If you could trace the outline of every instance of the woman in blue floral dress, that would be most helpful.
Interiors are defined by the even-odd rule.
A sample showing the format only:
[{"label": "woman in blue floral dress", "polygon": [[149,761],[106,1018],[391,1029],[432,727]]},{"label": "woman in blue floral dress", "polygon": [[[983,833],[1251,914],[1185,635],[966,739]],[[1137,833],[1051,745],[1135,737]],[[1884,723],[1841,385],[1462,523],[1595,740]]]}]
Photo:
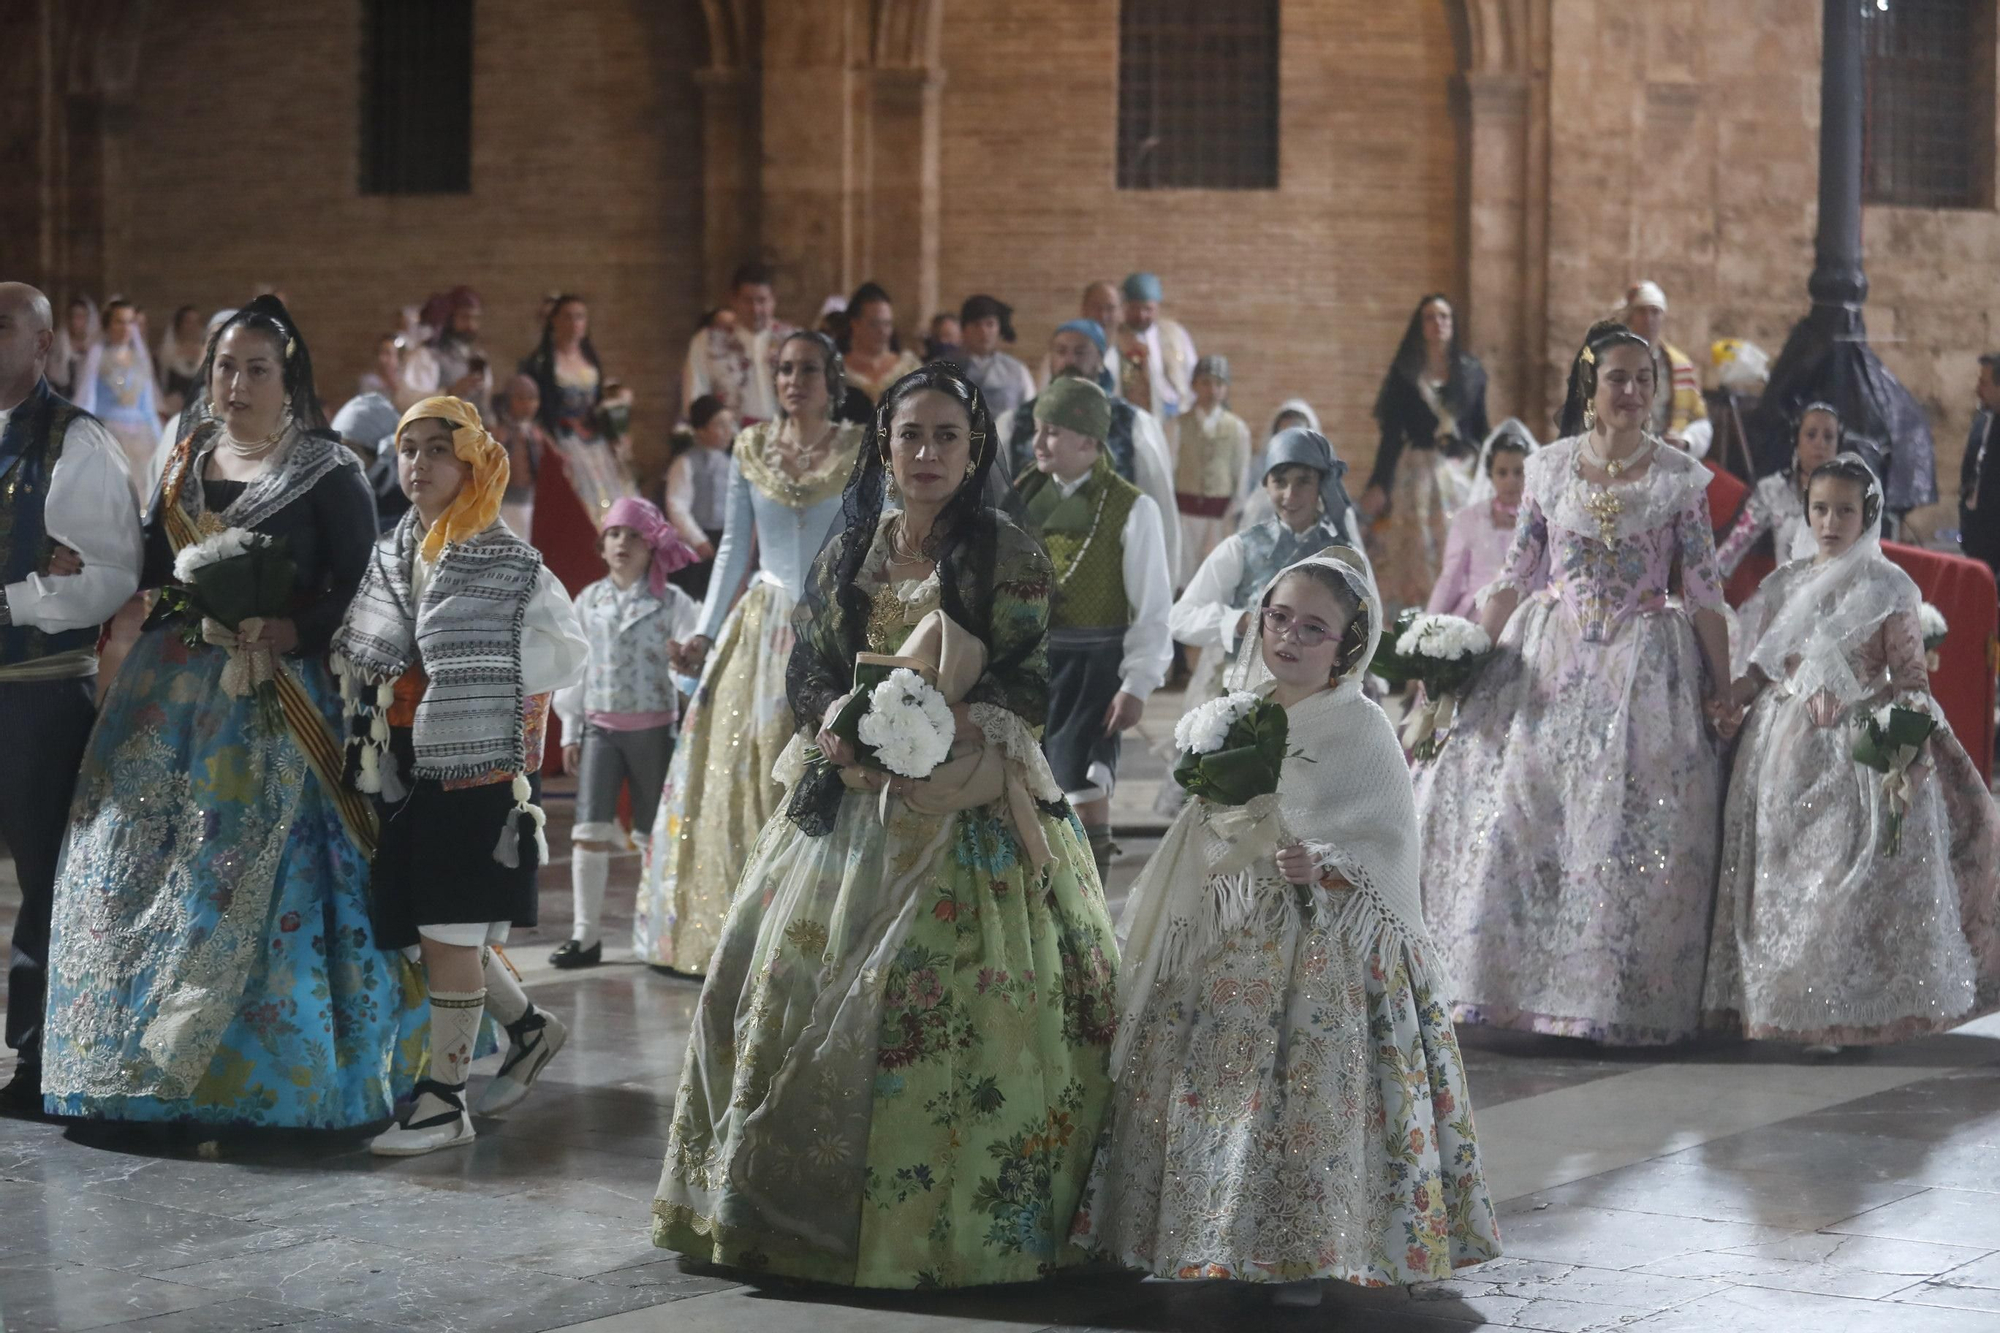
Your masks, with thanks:
[{"label": "woman in blue floral dress", "polygon": [[[1108,1051],[1114,1028],[1115,942],[1088,849],[1034,740],[1049,690],[1044,646],[1052,568],[1037,540],[982,502],[995,442],[983,400],[955,367],[916,371],[888,391],[844,502],[845,523],[820,554],[793,622],[799,633],[787,680],[799,730],[778,766],[790,796],[754,848],[704,984],[675,1107],[655,1211],[654,1241],[706,1261],[856,1286],[914,1288],[1034,1280],[1079,1257],[1066,1238],[1109,1094]],[[958,730],[946,767],[915,783],[857,766],[847,746],[822,730],[848,699],[857,651],[912,654],[928,625]],[[904,509],[884,514],[885,473],[892,467]]]},{"label": "woman in blue floral dress", "polygon": [[[210,622],[195,624],[165,596],[111,685],[80,776],[55,901],[44,1075],[45,1105],[52,1114],[130,1121],[339,1128],[385,1120],[424,1056],[424,989],[399,958],[373,946],[365,898],[371,821],[361,799],[339,794],[338,699],[322,657],[362,574],[374,528],[373,499],[355,456],[325,431],[306,349],[281,302],[263,296],[218,330],[202,372],[210,414],[174,452],[148,525],[142,587],[173,587],[176,552],[232,527],[279,537],[297,569],[289,615],[241,637]],[[271,663],[276,691],[230,692],[231,663]]]}]

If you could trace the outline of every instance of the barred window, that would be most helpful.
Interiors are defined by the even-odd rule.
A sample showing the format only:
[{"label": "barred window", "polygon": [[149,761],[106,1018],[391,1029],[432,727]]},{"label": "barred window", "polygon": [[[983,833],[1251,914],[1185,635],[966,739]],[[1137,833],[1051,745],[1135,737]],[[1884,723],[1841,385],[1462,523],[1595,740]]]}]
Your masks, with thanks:
[{"label": "barred window", "polygon": [[471,161],[473,0],[364,0],[360,132],[360,191],[371,195],[469,194]]},{"label": "barred window", "polygon": [[1122,0],[1120,11],[1117,184],[1120,189],[1273,189],[1278,186],[1279,0]]},{"label": "barred window", "polygon": [[1994,0],[1868,0],[1863,5],[1863,44],[1865,67],[1864,195],[1866,202],[1926,208],[1981,208],[1992,206],[1991,162],[1994,151]]}]

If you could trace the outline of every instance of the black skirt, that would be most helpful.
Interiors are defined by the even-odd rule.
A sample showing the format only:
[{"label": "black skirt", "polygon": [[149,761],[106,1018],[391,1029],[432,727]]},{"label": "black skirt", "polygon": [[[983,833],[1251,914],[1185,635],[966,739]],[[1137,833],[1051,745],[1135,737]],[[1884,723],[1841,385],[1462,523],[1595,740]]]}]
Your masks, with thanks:
[{"label": "black skirt", "polygon": [[[379,948],[406,948],[419,943],[419,926],[507,921],[518,927],[534,927],[539,919],[536,880],[539,867],[532,817],[512,814],[515,802],[510,781],[449,790],[434,778],[413,780],[407,798],[393,806],[377,798],[380,833],[371,876],[371,915]],[[519,866],[509,868],[493,858],[501,831],[511,817],[519,831]],[[396,727],[391,732],[391,752],[400,773],[410,773],[414,761],[410,730]]]}]

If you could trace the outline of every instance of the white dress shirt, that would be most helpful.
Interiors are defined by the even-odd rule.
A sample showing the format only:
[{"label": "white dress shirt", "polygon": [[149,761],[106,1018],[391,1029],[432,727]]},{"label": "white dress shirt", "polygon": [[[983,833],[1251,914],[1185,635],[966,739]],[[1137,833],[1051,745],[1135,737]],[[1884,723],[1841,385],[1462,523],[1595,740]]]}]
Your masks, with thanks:
[{"label": "white dress shirt", "polygon": [[[1173,600],[1161,513],[1149,495],[1142,494],[1135,500],[1122,531],[1122,568],[1125,593],[1132,619],[1123,636],[1120,689],[1143,702],[1164,683],[1172,661],[1172,637],[1168,626]],[[1088,480],[1089,472],[1070,483],[1054,480],[1064,497],[1072,494]]]},{"label": "white dress shirt", "polygon": [[[97,626],[108,620],[137,591],[142,561],[141,531],[124,450],[96,418],[79,416],[67,428],[63,450],[51,472],[44,502],[44,524],[48,537],[75,551],[84,563],[80,574],[58,577],[36,573],[3,589],[12,623],[52,633]],[[12,411],[0,411],[0,432],[4,432]]]},{"label": "white dress shirt", "polygon": [[[682,413],[702,395],[715,394],[738,418],[738,425],[778,419],[773,370],[770,363],[774,340],[794,332],[792,326],[773,320],[764,330],[752,333],[740,327],[730,331],[700,329],[690,338],[682,376]],[[750,365],[746,382],[740,367],[714,363],[712,342],[730,338]]]},{"label": "white dress shirt", "polygon": [[[1134,476],[1131,480],[1156,506],[1159,514],[1178,513],[1173,480],[1173,464],[1159,421],[1150,413],[1134,407],[1134,423],[1132,435]],[[1177,521],[1165,528],[1165,546],[1170,569],[1178,569],[1180,556],[1180,525]],[[1011,441],[1016,412],[1019,408],[1003,414],[995,421],[994,429],[999,442]]]}]

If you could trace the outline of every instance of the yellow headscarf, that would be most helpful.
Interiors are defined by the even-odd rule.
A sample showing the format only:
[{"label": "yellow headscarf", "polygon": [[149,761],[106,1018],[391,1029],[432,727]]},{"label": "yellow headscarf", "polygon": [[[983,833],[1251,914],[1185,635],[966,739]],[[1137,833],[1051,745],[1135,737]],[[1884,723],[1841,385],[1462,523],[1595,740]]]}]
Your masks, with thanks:
[{"label": "yellow headscarf", "polygon": [[395,446],[399,452],[403,433],[415,422],[428,419],[443,420],[451,425],[454,456],[471,467],[471,474],[439,520],[431,525],[422,542],[421,555],[426,560],[435,560],[447,543],[462,541],[486,529],[497,519],[510,472],[507,451],[487,432],[477,407],[455,396],[435,396],[421,400],[405,412],[396,429]]}]

